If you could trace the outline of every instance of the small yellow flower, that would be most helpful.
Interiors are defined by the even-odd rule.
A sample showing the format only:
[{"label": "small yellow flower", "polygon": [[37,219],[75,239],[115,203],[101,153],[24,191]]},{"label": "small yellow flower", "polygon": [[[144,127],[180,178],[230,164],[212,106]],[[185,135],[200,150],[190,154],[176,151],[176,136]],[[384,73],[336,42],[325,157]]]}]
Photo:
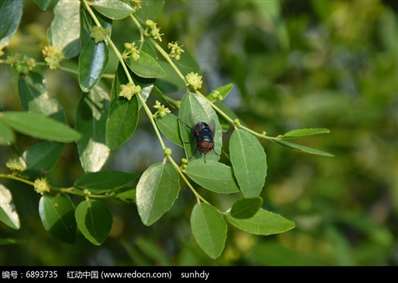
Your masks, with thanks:
[{"label": "small yellow flower", "polygon": [[45,60],[49,66],[50,69],[56,69],[60,66],[60,62],[64,59],[63,51],[58,48],[54,46],[46,46],[42,49],[42,53],[45,59]]},{"label": "small yellow flower", "polygon": [[172,112],[166,107],[166,106],[162,104],[158,101],[156,101],[154,107],[154,108],[157,109],[156,113],[153,115],[157,116],[158,115],[162,118],[166,116],[168,114]]},{"label": "small yellow flower", "polygon": [[140,57],[140,50],[139,50],[134,42],[130,43],[126,42],[124,45],[125,49],[122,55],[123,57],[123,59],[128,59],[130,56],[134,61],[138,61]]},{"label": "small yellow flower", "polygon": [[202,76],[197,73],[191,72],[186,75],[186,79],[188,86],[191,86],[194,90],[198,90],[201,89],[202,85]]},{"label": "small yellow flower", "polygon": [[97,43],[105,40],[108,34],[107,30],[101,27],[95,26],[91,28],[90,35],[94,40]]},{"label": "small yellow flower", "polygon": [[164,155],[167,157],[172,155],[172,150],[169,148],[165,148],[164,151]]},{"label": "small yellow flower", "polygon": [[125,99],[130,100],[134,95],[142,93],[141,92],[141,88],[139,85],[135,85],[131,83],[127,83],[129,84],[121,85],[120,87],[121,89],[119,95],[121,97],[127,98]]},{"label": "small yellow flower", "polygon": [[49,192],[50,192],[50,187],[46,179],[44,178],[39,178],[34,181],[34,189],[37,193],[42,194]]},{"label": "small yellow flower", "polygon": [[13,158],[9,159],[6,163],[6,167],[12,171],[16,171],[21,172],[25,171],[27,167],[25,160],[21,157],[17,157],[19,158]]},{"label": "small yellow flower", "polygon": [[184,52],[184,51],[180,45],[176,42],[170,42],[169,44],[168,42],[168,47],[170,50],[169,56],[172,58],[177,59],[175,60],[180,60],[182,52],[183,54]]},{"label": "small yellow flower", "polygon": [[142,0],[131,0],[131,4],[133,8],[134,12],[135,11],[141,8],[142,6]]},{"label": "small yellow flower", "polygon": [[146,31],[145,29],[145,34],[146,36],[150,36],[157,40],[161,42],[163,34],[159,32],[161,31],[160,30],[156,22],[152,21],[153,20],[148,19],[145,23],[147,27]]}]

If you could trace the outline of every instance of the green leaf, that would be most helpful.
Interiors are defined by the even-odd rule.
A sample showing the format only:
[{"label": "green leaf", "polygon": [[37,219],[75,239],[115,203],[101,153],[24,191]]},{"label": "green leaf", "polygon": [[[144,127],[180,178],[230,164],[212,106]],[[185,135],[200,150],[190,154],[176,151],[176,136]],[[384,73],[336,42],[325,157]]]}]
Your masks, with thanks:
[{"label": "green leaf", "polygon": [[15,136],[13,131],[6,125],[5,124],[0,122],[0,145],[9,145],[13,144],[15,140]]},{"label": "green leaf", "polygon": [[230,212],[230,215],[235,218],[240,219],[245,219],[253,217],[258,211],[261,207],[263,203],[263,201],[261,197],[257,197],[255,198],[249,198],[237,200],[233,205]]},{"label": "green leaf", "polygon": [[34,112],[41,113],[47,116],[51,116],[62,122],[65,119],[63,110],[61,106],[56,99],[50,96],[47,90],[44,79],[42,75],[38,73],[31,72],[27,75],[20,75],[18,86],[19,86],[19,94],[21,101],[22,106],[25,111],[30,111]]},{"label": "green leaf", "polygon": [[63,150],[64,146],[62,143],[46,142],[41,142],[33,145],[27,150],[23,153],[23,157],[26,163],[28,169],[38,171],[42,171],[46,172],[50,170],[55,164],[59,158]]},{"label": "green leaf", "polygon": [[334,155],[327,152],[322,151],[318,149],[313,148],[306,146],[278,139],[274,141],[284,146],[301,151],[306,153],[328,157],[334,157]]},{"label": "green leaf", "polygon": [[204,158],[197,149],[196,144],[192,136],[192,128],[199,122],[206,122],[210,127],[214,127],[214,150],[206,154],[206,160],[219,160],[222,149],[222,129],[217,115],[206,98],[193,93],[188,93],[183,97],[179,111],[180,127],[180,135],[184,145],[185,152],[188,158],[200,159]]},{"label": "green leaf", "polygon": [[232,83],[230,83],[213,90],[209,95],[210,97],[216,95],[217,95],[220,100],[226,99],[224,98],[230,93],[234,86]]},{"label": "green leaf", "polygon": [[136,201],[136,190],[127,187],[124,191],[123,189],[118,190],[118,192],[115,196],[116,199],[129,203],[135,203]]},{"label": "green leaf", "polygon": [[163,162],[154,164],[145,170],[140,179],[137,185],[136,192],[136,200],[138,212],[144,225],[149,226],[156,222],[158,220],[169,210],[170,210],[178,196],[180,189],[180,184],[179,175],[171,164]]},{"label": "green leaf", "polygon": [[77,226],[85,238],[93,244],[98,246],[102,244],[107,238],[112,226],[112,216],[108,208],[104,205],[102,201],[94,200],[87,200],[80,203],[77,207],[75,211],[75,215]]},{"label": "green leaf", "polygon": [[74,206],[72,202],[69,197],[60,194],[55,196],[47,195],[42,196],[39,202],[39,214],[43,225],[46,231],[55,237],[70,243],[75,240],[76,232],[76,224],[74,216]]},{"label": "green leaf", "polygon": [[10,39],[15,33],[21,20],[23,11],[23,0],[0,0],[0,46],[7,45]]},{"label": "green leaf", "polygon": [[139,109],[137,97],[135,95],[130,101],[122,97],[119,97],[120,87],[121,84],[127,84],[128,80],[124,73],[123,69],[119,65],[117,76],[114,81],[112,89],[112,98],[109,112],[106,124],[106,143],[111,150],[117,149],[119,147],[129,139],[134,133],[137,127],[139,119]]},{"label": "green leaf", "polygon": [[188,50],[184,50],[184,52],[181,56],[180,60],[175,60],[174,62],[182,73],[185,74],[187,74],[191,72],[201,73],[200,67],[199,66],[195,59],[190,53]]},{"label": "green leaf", "polygon": [[57,4],[54,9],[54,17],[49,30],[48,36],[50,44],[62,50],[66,59],[72,58],[78,55],[80,50],[80,44],[79,40],[80,34],[80,1],[72,0],[59,0]]},{"label": "green leaf", "polygon": [[91,191],[97,193],[105,192],[114,190],[119,189],[132,183],[137,181],[137,175],[129,173],[117,171],[103,171],[99,172],[87,173],[74,181],[74,186]]},{"label": "green leaf", "polygon": [[262,209],[260,209],[253,217],[246,219],[239,219],[235,218],[230,215],[227,215],[228,222],[239,229],[252,234],[257,235],[264,235],[264,236],[282,233],[286,232],[294,228],[295,226],[294,222],[289,220],[278,214]]},{"label": "green leaf", "polygon": [[107,17],[113,20],[120,20],[130,15],[133,11],[132,7],[126,3],[123,2],[119,0],[94,0],[91,5],[100,13],[106,17]]},{"label": "green leaf", "polygon": [[[87,92],[94,87],[94,86],[100,79],[103,72],[108,59],[108,49],[105,43],[105,41],[95,42],[94,38],[91,37],[91,30],[95,25],[92,21],[90,17],[85,10],[82,10],[81,17],[81,49],[79,59],[79,81],[80,87],[83,92]],[[104,18],[98,17],[101,23],[102,27],[108,31],[110,31],[112,26],[110,22]]]},{"label": "green leaf", "polygon": [[94,103],[88,98],[86,97],[81,99],[78,108],[76,120],[76,127],[83,137],[77,142],[80,162],[84,171],[87,172],[95,172],[100,170],[108,159],[110,155],[110,148],[105,143],[106,122],[107,116],[106,109],[101,109],[102,111],[93,110],[98,106],[91,105]]},{"label": "green leaf", "polygon": [[323,134],[329,134],[330,132],[330,130],[325,128],[305,128],[301,129],[295,129],[290,131],[286,133],[281,136],[283,138],[294,138],[299,137],[316,135]]},{"label": "green leaf", "polygon": [[15,130],[27,135],[29,135],[36,138],[66,143],[76,141],[80,138],[80,134],[66,125],[56,121],[43,115],[38,113],[28,112],[4,112],[0,114],[0,120]]},{"label": "green leaf", "polygon": [[235,193],[239,192],[239,189],[235,181],[230,167],[222,163],[216,161],[210,160],[193,160],[187,165],[186,172],[191,179],[196,183],[208,190],[218,193],[226,194]]},{"label": "green leaf", "polygon": [[235,129],[230,139],[229,148],[230,158],[234,174],[241,190],[245,198],[253,198],[259,196],[264,186],[265,180],[267,173],[267,163],[265,151],[260,143],[255,136],[241,129]]},{"label": "green leaf", "polygon": [[166,266],[171,264],[169,258],[165,253],[164,249],[163,249],[156,244],[152,239],[142,237],[138,237],[140,238],[135,239],[135,243],[140,251],[147,257],[154,261],[156,265]]},{"label": "green leaf", "polygon": [[48,9],[53,7],[57,4],[58,0],[33,0],[34,2],[40,9],[44,11],[48,10]]},{"label": "green leaf", "polygon": [[160,78],[164,76],[165,72],[161,65],[158,62],[158,61],[145,51],[141,50],[139,60],[135,61],[131,58],[128,59],[127,64],[131,70],[133,72],[138,76],[144,78]]},{"label": "green leaf", "polygon": [[182,139],[181,141],[179,130],[178,117],[171,113],[169,114],[168,114],[164,117],[160,117],[156,119],[156,123],[160,131],[164,136],[175,144],[181,146],[183,146]]},{"label": "green leaf", "polygon": [[4,223],[4,224],[13,229],[18,230],[20,227],[20,220],[15,208],[12,197],[11,193],[6,187],[1,184],[0,185],[0,222]]},{"label": "green leaf", "polygon": [[153,20],[158,18],[162,13],[165,2],[164,0],[144,0],[146,1],[141,1],[141,5],[142,7],[135,12],[136,16],[144,21],[148,19],[152,19]]},{"label": "green leaf", "polygon": [[0,238],[0,246],[13,245],[18,244],[18,241],[16,239],[8,238]]},{"label": "green leaf", "polygon": [[219,257],[224,249],[227,235],[227,225],[225,221],[223,216],[213,207],[205,203],[195,204],[191,216],[191,227],[193,235],[198,244],[203,251],[213,259]]}]

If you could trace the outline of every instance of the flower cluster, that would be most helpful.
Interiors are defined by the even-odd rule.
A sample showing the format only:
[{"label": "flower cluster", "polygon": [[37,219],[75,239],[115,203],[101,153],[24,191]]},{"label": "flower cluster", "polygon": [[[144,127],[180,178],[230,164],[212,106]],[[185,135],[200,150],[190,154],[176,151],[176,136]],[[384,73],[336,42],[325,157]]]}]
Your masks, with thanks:
[{"label": "flower cluster", "polygon": [[152,37],[156,40],[160,41],[161,43],[163,34],[161,33],[157,23],[153,21],[148,19],[145,23],[147,27],[145,31],[145,35],[147,36],[151,36]]},{"label": "flower cluster", "polygon": [[166,116],[168,114],[172,112],[166,107],[166,106],[162,104],[158,101],[156,101],[154,106],[153,107],[158,110],[154,114],[156,118],[156,116],[160,116],[162,118]]},{"label": "flower cluster", "polygon": [[131,100],[131,99],[133,96],[141,93],[141,88],[139,85],[135,85],[132,83],[127,83],[129,84],[122,85],[120,86],[121,90],[120,89],[119,97],[123,97],[127,99],[127,100]]},{"label": "flower cluster", "polygon": [[134,11],[134,12],[142,7],[142,0],[131,0],[131,4]]},{"label": "flower cluster", "polygon": [[27,166],[25,160],[21,157],[16,157],[18,158],[13,158],[9,159],[6,163],[6,167],[12,171],[22,172],[26,170]]},{"label": "flower cluster", "polygon": [[94,26],[93,28],[92,26],[90,33],[90,37],[94,39],[95,43],[102,42],[100,41],[105,41],[108,35],[108,31],[104,28],[102,27]]},{"label": "flower cluster", "polygon": [[202,76],[197,73],[191,72],[186,75],[186,77],[187,85],[192,87],[194,90],[198,90],[201,89],[203,81],[202,80]]},{"label": "flower cluster", "polygon": [[138,61],[140,57],[140,50],[139,50],[134,42],[130,43],[126,42],[124,45],[125,49],[122,55],[123,59],[127,60],[130,56],[134,61]]},{"label": "flower cluster", "polygon": [[187,167],[188,163],[188,160],[186,158],[182,158],[181,160],[181,164],[180,166],[181,170],[185,171]]},{"label": "flower cluster", "polygon": [[60,62],[64,59],[63,51],[58,48],[54,46],[46,46],[42,49],[42,53],[44,57],[44,58],[48,65],[50,69],[56,69],[60,66]]},{"label": "flower cluster", "polygon": [[180,60],[182,53],[184,53],[184,51],[180,45],[176,42],[172,42],[168,43],[168,47],[170,50],[169,55],[172,59],[173,58],[177,60]]},{"label": "flower cluster", "polygon": [[6,62],[8,64],[11,66],[15,67],[16,71],[19,73],[26,74],[34,69],[36,65],[36,62],[34,58],[31,58],[24,55],[22,56],[18,55],[10,56],[8,56]]},{"label": "flower cluster", "polygon": [[222,101],[224,98],[218,90],[215,90],[208,95],[208,99],[209,99],[214,102],[215,101]]},{"label": "flower cluster", "polygon": [[42,194],[49,192],[50,192],[50,187],[46,179],[44,178],[39,178],[34,181],[34,189],[37,193]]}]

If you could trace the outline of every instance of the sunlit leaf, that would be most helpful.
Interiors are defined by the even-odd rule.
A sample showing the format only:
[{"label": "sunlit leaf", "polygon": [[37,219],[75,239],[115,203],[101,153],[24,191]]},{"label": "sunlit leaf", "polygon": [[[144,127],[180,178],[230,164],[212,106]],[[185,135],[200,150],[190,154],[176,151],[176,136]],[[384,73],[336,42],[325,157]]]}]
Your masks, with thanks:
[{"label": "sunlit leaf", "polygon": [[95,172],[100,170],[104,165],[110,154],[110,148],[105,143],[105,136],[107,112],[107,109],[97,110],[92,109],[98,107],[92,102],[90,98],[86,97],[81,99],[78,108],[76,120],[76,127],[83,137],[77,142],[79,157],[83,170],[87,172]]},{"label": "sunlit leaf", "polygon": [[28,112],[4,112],[0,114],[0,120],[15,130],[27,135],[41,139],[66,143],[76,141],[80,138],[80,134],[66,125],[38,113]]},{"label": "sunlit leaf", "polygon": [[130,138],[134,133],[139,121],[139,110],[137,97],[135,96],[130,100],[119,96],[120,89],[120,85],[129,83],[123,69],[119,66],[118,72],[113,84],[112,91],[112,98],[109,113],[106,124],[106,143],[109,148],[113,150],[118,148]]},{"label": "sunlit leaf", "polygon": [[308,136],[323,134],[329,134],[330,132],[330,130],[325,128],[304,128],[302,129],[295,129],[290,131],[286,133],[281,136],[283,138],[292,138]]},{"label": "sunlit leaf", "polygon": [[0,0],[0,46],[7,45],[10,39],[15,33],[21,20],[23,11],[23,0]]},{"label": "sunlit leaf", "polygon": [[188,163],[186,170],[187,175],[198,184],[204,188],[213,192],[226,194],[235,193],[239,192],[239,189],[235,181],[232,173],[232,169],[228,166],[222,163],[216,161],[210,160],[205,161],[203,160],[194,160]]},{"label": "sunlit leaf", "polygon": [[65,58],[73,58],[79,54],[80,46],[79,37],[80,39],[80,1],[72,0],[59,0],[57,4],[54,9],[54,18],[51,24],[48,35],[50,44],[58,48],[63,51]]},{"label": "sunlit leaf", "polygon": [[9,227],[18,230],[20,227],[20,221],[18,213],[16,212],[11,193],[4,185],[0,184],[0,221]]},{"label": "sunlit leaf", "polygon": [[278,139],[274,141],[284,146],[301,151],[306,153],[328,157],[333,157],[334,155],[327,152],[322,151],[318,149],[313,148],[306,146],[294,143],[279,139]]},{"label": "sunlit leaf", "polygon": [[264,186],[265,180],[267,173],[267,163],[265,151],[255,136],[241,129],[235,129],[230,139],[229,150],[233,171],[243,195],[247,198],[253,198],[259,196]]},{"label": "sunlit leaf", "polygon": [[227,225],[225,221],[223,216],[213,207],[205,203],[195,204],[191,216],[191,227],[193,235],[198,244],[205,253],[214,259],[220,256],[224,248],[227,235]]},{"label": "sunlit leaf", "polygon": [[192,136],[192,128],[199,122],[206,122],[214,131],[214,150],[206,154],[206,160],[219,160],[222,148],[222,129],[217,115],[206,98],[193,93],[188,93],[183,97],[179,111],[180,127],[180,135],[183,142],[186,154],[190,159],[192,155],[196,159],[202,159],[203,157],[197,149],[195,141]]},{"label": "sunlit leaf", "polygon": [[170,210],[178,196],[180,189],[179,175],[171,164],[163,162],[155,164],[146,169],[142,175],[137,185],[136,196],[137,207],[140,216],[143,223],[148,226],[153,224],[169,210]]},{"label": "sunlit leaf", "polygon": [[[81,20],[82,24],[81,29],[81,49],[79,59],[79,81],[82,91],[87,92],[92,89],[101,77],[108,59],[108,48],[104,41],[97,42],[92,38],[91,33],[92,28],[95,26],[87,12],[82,11],[81,16]],[[103,28],[110,32],[112,26],[110,21],[102,17],[98,16],[99,19]]]},{"label": "sunlit leaf", "polygon": [[263,235],[265,236],[275,234],[283,233],[288,231],[294,228],[295,226],[294,222],[291,221],[278,214],[262,209],[260,209],[253,217],[246,219],[239,219],[235,218],[230,215],[227,215],[227,221],[237,228],[246,232],[256,235]]},{"label": "sunlit leaf", "polygon": [[120,20],[130,15],[133,11],[132,7],[126,3],[122,1],[118,0],[94,0],[91,5],[100,13],[106,17],[107,17],[113,20]]}]

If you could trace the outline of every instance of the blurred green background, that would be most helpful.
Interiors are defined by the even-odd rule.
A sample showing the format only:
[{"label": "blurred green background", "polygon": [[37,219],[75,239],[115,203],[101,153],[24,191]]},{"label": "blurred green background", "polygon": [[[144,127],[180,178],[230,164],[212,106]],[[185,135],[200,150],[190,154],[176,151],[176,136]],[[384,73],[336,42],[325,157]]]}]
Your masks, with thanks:
[{"label": "blurred green background", "polygon": [[[398,3],[394,1],[368,0],[339,1],[335,0],[274,1],[270,0],[166,0],[166,9],[160,21],[166,42],[178,40],[195,55],[205,75],[208,91],[231,81],[236,85],[226,102],[251,128],[277,135],[293,128],[326,127],[332,131],[332,135],[304,138],[298,142],[332,152],[337,157],[327,158],[308,155],[264,142],[268,156],[269,170],[263,197],[265,207],[296,221],[297,228],[279,236],[257,237],[230,228],[226,250],[218,260],[213,261],[200,251],[190,232],[189,217],[194,201],[187,190],[183,191],[174,208],[156,224],[149,228],[141,224],[135,206],[115,201],[108,202],[114,214],[114,224],[110,237],[102,247],[94,247],[80,237],[74,245],[65,244],[49,236],[42,227],[37,209],[39,196],[19,183],[9,182],[22,223],[21,231],[12,231],[0,224],[0,237],[17,239],[16,244],[0,245],[0,265],[16,264],[59,265],[398,265]],[[162,156],[153,133],[143,120],[140,129],[130,143],[126,144],[107,164],[106,168],[140,172]],[[9,49],[10,53],[22,52],[40,58],[40,49],[45,43],[47,30],[52,18],[52,12],[43,13],[27,0],[22,24]],[[50,93],[59,98],[72,122],[80,94],[76,79],[72,75],[57,71],[47,72]],[[52,182],[66,186],[82,173],[75,146],[69,145],[50,175]],[[0,110],[20,109],[17,92],[17,77],[7,65],[0,67]],[[127,27],[134,28],[129,21],[115,24],[113,38],[120,43],[128,39]],[[0,170],[11,153],[11,148],[0,147]],[[228,207],[229,203],[213,197],[220,207]],[[114,70],[114,64],[111,60],[108,71]]]}]

